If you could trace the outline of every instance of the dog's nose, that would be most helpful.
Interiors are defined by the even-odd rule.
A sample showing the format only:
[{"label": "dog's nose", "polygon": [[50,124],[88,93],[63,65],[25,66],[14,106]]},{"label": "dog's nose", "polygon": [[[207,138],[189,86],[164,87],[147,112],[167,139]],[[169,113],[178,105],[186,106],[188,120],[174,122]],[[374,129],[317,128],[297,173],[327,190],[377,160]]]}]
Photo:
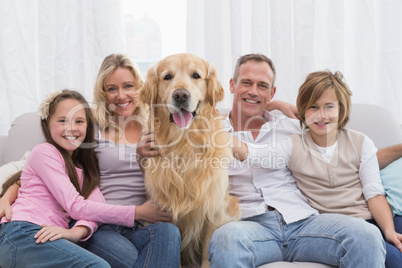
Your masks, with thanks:
[{"label": "dog's nose", "polygon": [[182,103],[187,101],[189,99],[190,95],[190,93],[185,89],[176,89],[173,94],[173,100],[178,103]]}]

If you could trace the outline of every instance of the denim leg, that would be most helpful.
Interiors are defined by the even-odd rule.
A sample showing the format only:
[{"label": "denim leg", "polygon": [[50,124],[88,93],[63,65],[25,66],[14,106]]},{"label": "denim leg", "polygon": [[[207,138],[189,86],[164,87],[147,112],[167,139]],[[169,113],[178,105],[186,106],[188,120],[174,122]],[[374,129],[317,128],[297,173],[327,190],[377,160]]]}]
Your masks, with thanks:
[{"label": "denim leg", "polygon": [[218,267],[254,267],[266,263],[277,261],[302,261],[319,262],[341,267],[357,268],[362,267],[366,268],[370,267],[379,268],[384,267],[385,255],[384,242],[378,229],[362,220],[347,216],[332,214],[326,214],[315,216],[287,225],[283,220],[282,215],[275,210],[240,222],[233,222],[226,224],[214,232],[210,242],[209,257],[211,268]]},{"label": "denim leg", "polygon": [[132,233],[134,229],[127,228],[120,226],[107,224],[99,227],[97,231],[86,241],[79,243],[81,246],[105,260],[114,268],[132,268],[138,257],[138,251],[132,242],[121,234],[121,230],[129,229]]},{"label": "denim leg", "polygon": [[401,233],[402,233],[402,216],[396,215],[394,218],[394,223],[396,231],[396,232]]},{"label": "denim leg", "polygon": [[344,215],[332,214],[323,214],[316,216],[312,216],[305,220],[290,224],[285,227],[286,241],[286,260],[291,261],[302,261],[319,262],[341,267],[358,268],[370,268],[368,267],[379,268],[384,267],[385,259],[385,246],[379,230],[374,226],[361,219],[356,218]]},{"label": "denim leg", "polygon": [[[384,240],[385,242],[386,250],[386,254],[385,267],[388,268],[399,268],[401,267],[402,259],[402,253],[392,244],[391,244]],[[402,233],[402,216],[395,216],[394,219],[394,223],[396,232],[401,233]],[[368,222],[372,223],[378,227],[378,226],[374,220],[369,220]]]},{"label": "denim leg", "polygon": [[181,239],[180,232],[175,225],[168,223],[155,223],[138,229],[133,232],[123,232],[127,239],[131,241],[138,250],[138,258],[135,263],[134,267],[158,268],[162,267],[167,268],[178,268],[180,265],[180,259]]},{"label": "denim leg", "polygon": [[65,239],[59,239],[55,241],[51,241],[41,244],[36,244],[34,236],[42,227],[28,222],[16,221],[7,223],[3,223],[0,228],[0,266],[4,268],[9,267],[78,267],[91,267],[95,268],[102,267],[106,268],[110,267],[105,261],[77,245]]},{"label": "denim leg", "polygon": [[[387,244],[387,251],[386,262],[385,264],[386,268],[393,268],[400,267],[402,263],[402,253],[394,246],[388,243]],[[402,216],[396,215],[394,218],[394,223],[397,234],[398,233],[402,234]]]},{"label": "denim leg", "polygon": [[283,260],[282,243],[282,227],[281,222],[275,211],[272,211],[243,221],[231,222],[224,225],[215,231],[212,236],[209,246],[209,259],[211,268],[216,268],[255,267],[267,263]]}]

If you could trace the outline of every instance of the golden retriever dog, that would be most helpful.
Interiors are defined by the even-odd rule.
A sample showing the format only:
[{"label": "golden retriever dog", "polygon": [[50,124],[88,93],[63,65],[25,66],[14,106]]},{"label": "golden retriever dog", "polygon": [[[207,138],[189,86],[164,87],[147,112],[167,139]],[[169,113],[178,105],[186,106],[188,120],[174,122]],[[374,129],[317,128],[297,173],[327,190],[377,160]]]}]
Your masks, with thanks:
[{"label": "golden retriever dog", "polygon": [[144,166],[145,174],[145,184],[149,197],[153,200],[163,209],[172,213],[174,222],[179,228],[182,238],[181,262],[182,266],[197,267],[202,263],[202,267],[209,267],[208,256],[209,240],[214,230],[227,222],[240,219],[240,211],[237,198],[228,195],[228,166],[232,153],[229,144],[230,134],[223,129],[221,118],[215,104],[223,99],[224,91],[217,78],[215,69],[206,61],[192,54],[175,54],[165,58],[148,70],[145,85],[140,89],[139,96],[140,103],[150,106],[149,128],[155,133],[155,143],[159,146],[160,156],[149,158]]}]

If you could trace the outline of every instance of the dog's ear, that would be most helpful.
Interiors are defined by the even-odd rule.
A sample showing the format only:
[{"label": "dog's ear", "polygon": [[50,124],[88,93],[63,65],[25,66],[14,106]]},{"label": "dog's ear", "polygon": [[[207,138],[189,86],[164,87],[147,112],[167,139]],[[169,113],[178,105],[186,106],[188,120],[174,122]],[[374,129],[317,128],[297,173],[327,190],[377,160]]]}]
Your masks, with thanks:
[{"label": "dog's ear", "polygon": [[212,65],[207,62],[206,63],[208,69],[207,82],[207,99],[211,106],[215,107],[217,103],[223,100],[224,96],[224,90],[221,84],[217,78],[217,75],[216,70]]},{"label": "dog's ear", "polygon": [[147,76],[143,86],[141,88],[139,94],[139,99],[141,102],[150,106],[155,103],[156,103],[157,99],[157,85],[158,87],[157,78],[158,80],[157,75],[156,69],[157,71],[157,66],[155,65],[151,67],[150,67],[147,73]]}]

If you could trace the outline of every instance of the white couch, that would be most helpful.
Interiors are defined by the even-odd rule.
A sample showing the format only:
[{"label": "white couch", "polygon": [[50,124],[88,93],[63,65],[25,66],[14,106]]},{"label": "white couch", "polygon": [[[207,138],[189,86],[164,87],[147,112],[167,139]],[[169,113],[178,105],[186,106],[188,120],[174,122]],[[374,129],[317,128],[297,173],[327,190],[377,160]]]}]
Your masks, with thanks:
[{"label": "white couch", "polygon": [[[352,110],[351,119],[347,127],[356,130],[366,133],[374,142],[378,148],[382,148],[402,142],[402,128],[392,115],[386,110],[378,106],[366,104],[354,104]],[[0,136],[0,165],[20,160],[26,151],[30,150],[33,146],[43,141],[43,137],[40,128],[39,116],[34,112],[24,114],[15,119],[11,126],[7,136]],[[277,263],[265,264],[258,268],[328,268],[332,266],[322,264],[297,262],[275,262]]]}]

